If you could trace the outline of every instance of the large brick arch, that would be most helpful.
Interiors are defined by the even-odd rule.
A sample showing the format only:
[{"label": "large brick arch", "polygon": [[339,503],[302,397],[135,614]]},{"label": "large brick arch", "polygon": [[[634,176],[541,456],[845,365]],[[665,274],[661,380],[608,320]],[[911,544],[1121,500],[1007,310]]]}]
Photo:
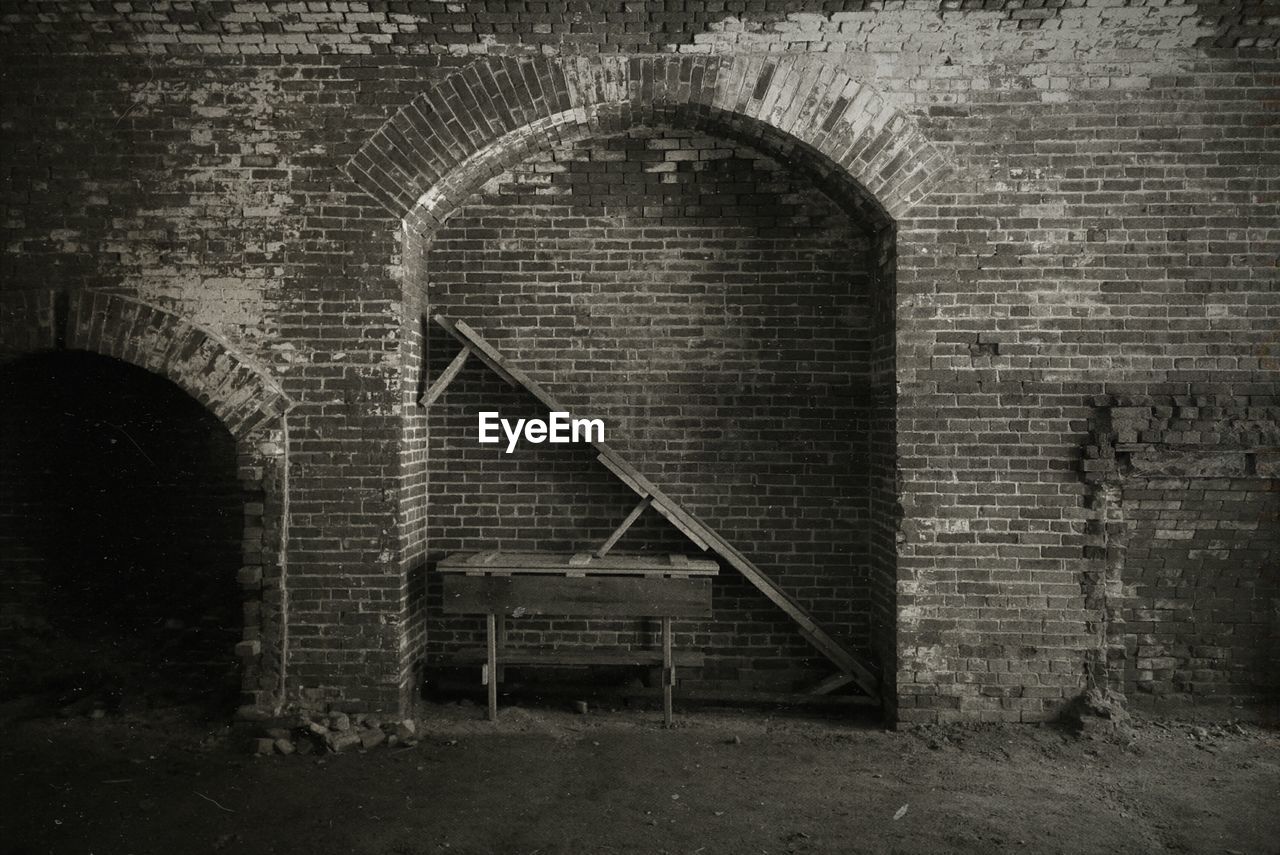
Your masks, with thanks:
[{"label": "large brick arch", "polygon": [[[640,127],[693,130],[739,142],[806,176],[854,216],[873,238],[877,325],[884,333],[876,363],[875,406],[887,425],[895,425],[895,227],[954,169],[949,151],[932,143],[914,122],[873,89],[825,60],[790,56],[647,56],[486,58],[438,80],[388,119],[345,165],[348,176],[402,224],[406,267],[401,359],[409,377],[421,364],[425,336],[414,314],[424,296],[413,284],[422,251],[439,227],[487,181],[530,156],[585,139],[614,136]],[[901,512],[897,504],[895,438],[890,427],[879,445],[874,489],[884,495],[884,512],[876,530],[875,584],[884,590],[873,608],[871,642],[880,660],[889,717],[895,716],[898,611],[895,540]],[[410,389],[405,398],[407,448],[426,430]],[[421,532],[405,532],[410,554],[426,555]],[[409,460],[404,470],[407,483],[425,477],[420,460]],[[414,649],[406,644],[403,654],[411,659]]]},{"label": "large brick arch", "polygon": [[236,439],[237,475],[246,492],[242,563],[236,580],[244,595],[244,631],[235,653],[242,659],[242,711],[269,712],[278,708],[284,698],[287,641],[285,580],[286,574],[288,435],[286,414],[294,403],[270,374],[215,333],[198,326],[169,311],[123,295],[86,291],[70,293],[42,289],[13,291],[0,296],[0,361],[62,349],[86,351],[130,363],[170,380],[204,405]]},{"label": "large brick arch", "polygon": [[853,189],[851,201],[878,223],[889,224],[925,196],[948,167],[948,158],[880,94],[828,63],[800,57],[659,55],[638,57],[491,59],[473,63],[417,96],[383,125],[346,165],[349,176],[415,232],[430,231],[476,187],[525,154],[571,140],[623,130],[657,119],[719,132],[754,144],[765,152],[841,178]]}]

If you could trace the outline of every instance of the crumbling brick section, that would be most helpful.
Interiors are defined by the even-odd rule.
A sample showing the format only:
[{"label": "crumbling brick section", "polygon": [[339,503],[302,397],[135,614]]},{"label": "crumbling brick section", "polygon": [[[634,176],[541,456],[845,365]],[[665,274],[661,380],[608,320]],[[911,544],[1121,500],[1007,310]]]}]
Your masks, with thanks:
[{"label": "crumbling brick section", "polygon": [[1089,552],[1095,566],[1085,573],[1084,586],[1097,643],[1091,663],[1094,680],[1124,691],[1132,699],[1255,702],[1280,695],[1280,574],[1280,408],[1273,396],[1205,396],[1168,398],[1103,398],[1083,463],[1087,480],[1094,486],[1095,538]]},{"label": "crumbling brick section", "polygon": [[242,639],[234,649],[242,664],[242,707],[245,713],[270,711],[282,701],[285,688],[287,638],[284,546],[287,530],[287,427],[285,415],[293,403],[262,368],[215,335],[165,310],[125,296],[102,292],[79,291],[70,293],[43,289],[8,292],[0,301],[0,362],[31,354],[60,350],[86,351],[142,367],[177,384],[217,417],[237,441],[237,478],[246,495],[243,536],[240,546],[243,562],[236,579],[226,579],[228,585],[239,585],[244,597]]}]

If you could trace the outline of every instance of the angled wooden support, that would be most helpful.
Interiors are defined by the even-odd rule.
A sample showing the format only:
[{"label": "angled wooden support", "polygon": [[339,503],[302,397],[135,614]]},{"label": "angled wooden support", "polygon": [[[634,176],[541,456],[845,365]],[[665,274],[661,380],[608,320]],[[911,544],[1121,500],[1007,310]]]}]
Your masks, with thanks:
[{"label": "angled wooden support", "polygon": [[427,407],[434,403],[459,374],[473,351],[469,345],[464,345],[460,351],[445,369],[419,398],[418,402],[420,406]]},{"label": "angled wooden support", "polygon": [[652,499],[652,506],[688,539],[704,551],[709,548],[709,544],[698,530],[698,526],[691,516],[662,493],[603,443],[595,443],[596,447],[602,450],[596,459],[641,497],[647,496]]},{"label": "angled wooden support", "polygon": [[872,697],[879,698],[878,680],[872,671],[811,618],[807,611],[776,585],[774,581],[739,553],[728,554],[716,550],[757,588],[796,622],[802,635],[818,650],[839,667],[853,676],[859,688]]},{"label": "angled wooden support", "polygon": [[671,728],[673,721],[673,691],[676,681],[673,654],[672,618],[664,616],[661,620],[661,626],[663,657],[663,674],[662,678],[663,696],[664,726]]},{"label": "angled wooden support", "polygon": [[[497,352],[485,343],[485,348],[478,347],[474,348],[475,355],[479,357],[485,364],[509,385],[519,385],[517,380],[506,370],[499,355],[499,361],[495,361],[491,354]],[[469,347],[474,345],[458,327],[456,322],[438,314],[433,317],[437,324],[447,331],[462,344]]]},{"label": "angled wooden support", "polygon": [[629,513],[595,553],[596,557],[601,558],[606,557],[608,553],[625,534],[631,526],[650,505],[653,497],[645,496],[639,502]]},{"label": "angled wooden support", "polygon": [[853,682],[855,678],[851,675],[843,672],[839,672],[819,682],[808,689],[808,694],[815,695],[827,695]]},{"label": "angled wooden support", "polygon": [[482,673],[482,680],[487,686],[488,719],[492,722],[497,720],[497,686],[498,682],[497,671],[498,666],[497,655],[497,615],[489,612],[486,616],[486,640],[487,658],[485,667]]},{"label": "angled wooden support", "polygon": [[650,495],[657,510],[692,541],[704,550],[710,549],[725,559],[770,600],[793,619],[806,639],[844,672],[851,674],[861,690],[878,699],[878,681],[874,673],[812,619],[807,610],[784,591],[768,576],[721,536],[671,499],[616,453],[602,443],[596,443],[601,452],[598,460],[640,495]]},{"label": "angled wooden support", "polygon": [[598,460],[639,494],[652,496],[655,508],[703,550],[711,549],[729,562],[760,591],[793,619],[806,639],[843,671],[851,674],[861,689],[872,697],[878,697],[878,681],[873,672],[811,618],[806,609],[784,591],[768,576],[721,536],[667,496],[655,485],[603,443],[596,443],[601,452]]}]

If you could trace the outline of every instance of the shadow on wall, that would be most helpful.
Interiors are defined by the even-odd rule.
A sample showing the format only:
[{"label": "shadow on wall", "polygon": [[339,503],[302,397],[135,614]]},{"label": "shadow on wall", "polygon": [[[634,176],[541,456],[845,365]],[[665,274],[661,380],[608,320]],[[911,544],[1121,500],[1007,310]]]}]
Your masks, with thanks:
[{"label": "shadow on wall", "polygon": [[50,692],[57,701],[111,707],[193,703],[221,715],[233,707],[239,687],[238,664],[232,653],[243,621],[235,571],[239,568],[245,497],[237,478],[235,440],[213,416],[173,383],[120,361],[87,353],[63,352],[21,359],[0,369],[0,641],[6,661],[0,691],[7,696],[33,692]]}]

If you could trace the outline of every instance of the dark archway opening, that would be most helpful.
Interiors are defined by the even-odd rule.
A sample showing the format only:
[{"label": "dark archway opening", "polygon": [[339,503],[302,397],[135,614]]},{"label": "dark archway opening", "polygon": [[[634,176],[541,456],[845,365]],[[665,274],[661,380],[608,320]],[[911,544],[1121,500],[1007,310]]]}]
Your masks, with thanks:
[{"label": "dark archway opening", "polygon": [[108,710],[194,704],[219,717],[233,709],[240,689],[238,663],[233,653],[243,623],[241,597],[236,582],[244,533],[246,496],[237,476],[236,442],[216,418],[172,382],[118,360],[82,352],[59,352],[18,359],[0,368],[0,570],[4,581],[0,612],[6,668],[0,690],[6,695],[41,693],[61,704]]}]

